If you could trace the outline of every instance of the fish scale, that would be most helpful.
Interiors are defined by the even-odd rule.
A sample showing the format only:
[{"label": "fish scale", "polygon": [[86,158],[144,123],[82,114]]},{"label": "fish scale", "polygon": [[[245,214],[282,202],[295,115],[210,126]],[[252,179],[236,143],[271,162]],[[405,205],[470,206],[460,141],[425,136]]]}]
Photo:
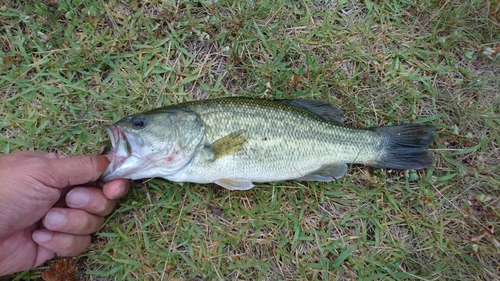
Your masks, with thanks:
[{"label": "fish scale", "polygon": [[[157,109],[124,118],[111,127],[121,132],[129,143],[134,143],[127,161],[138,162],[158,159],[156,165],[149,164],[149,171],[141,171],[140,164],[136,170],[120,171],[119,165],[112,165],[117,171],[106,171],[104,177],[109,180],[115,174],[133,179],[156,176],[174,181],[204,183],[216,183],[230,189],[247,189],[253,186],[252,182],[264,182],[294,179],[324,181],[332,181],[342,176],[347,170],[347,163],[364,164],[377,167],[401,169],[416,169],[426,167],[432,163],[432,153],[426,149],[434,136],[435,128],[430,125],[410,124],[388,127],[379,127],[364,129],[349,128],[342,125],[341,112],[335,105],[320,101],[296,100],[274,100],[243,98],[224,98],[218,99],[189,102]],[[170,155],[167,160],[156,154],[146,155],[146,151],[162,151],[166,155]],[[134,124],[145,125],[137,129]],[[134,166],[129,163],[125,167]]]},{"label": "fish scale", "polygon": [[238,99],[225,102],[207,103],[195,103],[189,107],[194,112],[199,115],[206,128],[206,136],[208,144],[237,130],[245,130],[247,134],[247,142],[234,154],[212,162],[202,158],[195,158],[191,166],[186,169],[178,181],[189,181],[193,180],[212,182],[219,178],[248,178],[252,181],[258,182],[302,177],[318,169],[324,164],[353,162],[358,157],[358,163],[365,163],[374,158],[378,151],[369,147],[355,146],[345,140],[344,134],[348,137],[359,139],[366,138],[366,143],[370,143],[373,148],[380,142],[380,137],[371,132],[355,130],[337,126],[314,117],[307,113],[293,107],[264,100],[260,104],[248,103],[254,100]]}]

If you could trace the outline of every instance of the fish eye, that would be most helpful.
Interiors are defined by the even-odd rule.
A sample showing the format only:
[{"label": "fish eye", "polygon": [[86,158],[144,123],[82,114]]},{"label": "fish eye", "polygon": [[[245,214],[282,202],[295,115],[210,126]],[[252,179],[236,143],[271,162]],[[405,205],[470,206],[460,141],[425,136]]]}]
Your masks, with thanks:
[{"label": "fish eye", "polygon": [[146,118],[144,116],[140,115],[136,116],[131,120],[131,122],[132,126],[136,129],[141,129],[145,127],[146,125]]}]

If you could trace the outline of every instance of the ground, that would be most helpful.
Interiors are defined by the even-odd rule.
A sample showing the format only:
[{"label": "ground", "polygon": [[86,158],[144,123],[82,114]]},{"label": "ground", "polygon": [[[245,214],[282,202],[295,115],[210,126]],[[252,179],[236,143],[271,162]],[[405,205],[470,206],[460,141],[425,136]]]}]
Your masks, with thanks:
[{"label": "ground", "polygon": [[[95,236],[91,247],[75,260],[80,280],[488,280],[500,280],[500,96],[500,5],[498,0],[431,1],[427,0],[389,1],[278,1],[216,1],[84,1],[80,0],[0,1],[0,152],[4,154],[18,150],[52,151],[67,155],[104,153],[110,144],[103,127],[129,114],[184,101],[226,96],[321,99],[336,103],[345,111],[345,125],[359,128],[415,122],[437,125],[437,136],[431,147],[436,159],[431,168],[415,171],[374,169],[352,164],[346,177],[331,183],[300,182],[296,181],[261,184],[247,192],[232,192],[213,185],[182,184],[156,179],[132,182],[133,188]],[[11,276],[18,280],[37,279],[50,262],[36,270]]]}]

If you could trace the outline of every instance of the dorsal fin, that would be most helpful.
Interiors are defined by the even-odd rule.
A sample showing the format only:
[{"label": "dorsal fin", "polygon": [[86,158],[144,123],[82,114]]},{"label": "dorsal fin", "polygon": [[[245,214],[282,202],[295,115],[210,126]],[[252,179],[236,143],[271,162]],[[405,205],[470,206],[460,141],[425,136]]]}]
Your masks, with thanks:
[{"label": "dorsal fin", "polygon": [[336,123],[343,126],[343,113],[341,109],[337,106],[331,103],[325,101],[317,100],[290,99],[288,100],[280,100],[293,106],[299,107],[311,113],[325,121],[330,122]]}]

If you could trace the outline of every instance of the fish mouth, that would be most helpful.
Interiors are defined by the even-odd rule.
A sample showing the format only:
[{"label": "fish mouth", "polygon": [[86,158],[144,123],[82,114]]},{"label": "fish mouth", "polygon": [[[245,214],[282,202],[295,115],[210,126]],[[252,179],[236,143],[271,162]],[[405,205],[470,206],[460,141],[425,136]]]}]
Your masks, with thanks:
[{"label": "fish mouth", "polygon": [[112,149],[107,156],[110,160],[110,164],[101,176],[101,180],[105,182],[119,178],[120,178],[120,175],[114,172],[126,161],[126,159],[132,155],[132,150],[126,135],[118,126],[112,125],[105,128],[109,136],[112,145]]}]

